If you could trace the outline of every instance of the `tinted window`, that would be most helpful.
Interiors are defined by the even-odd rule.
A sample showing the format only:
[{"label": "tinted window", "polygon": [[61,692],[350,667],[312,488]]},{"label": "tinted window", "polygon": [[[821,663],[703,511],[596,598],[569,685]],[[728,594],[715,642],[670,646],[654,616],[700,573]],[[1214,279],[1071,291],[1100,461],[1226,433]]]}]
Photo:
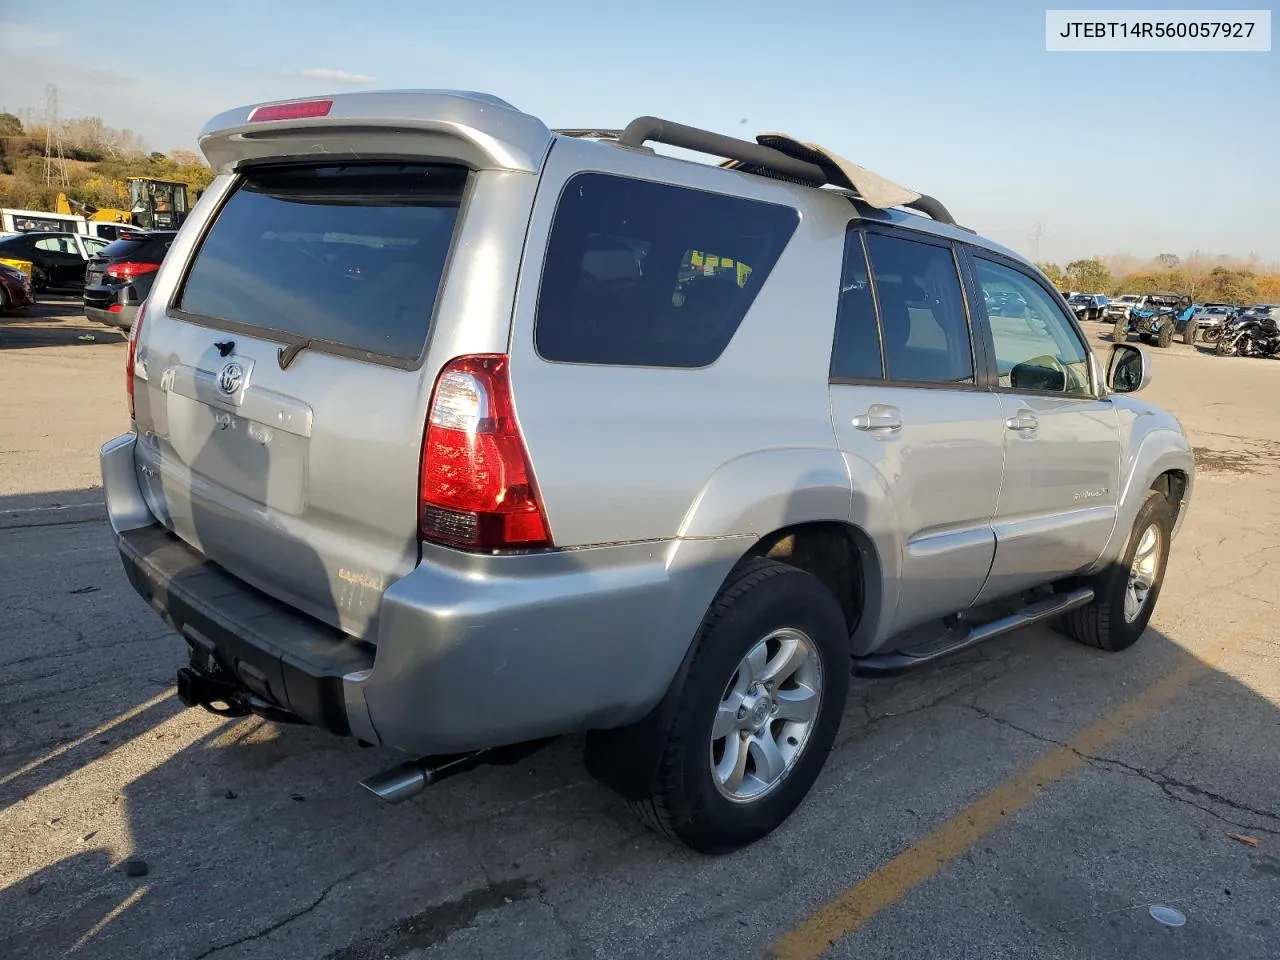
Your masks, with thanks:
[{"label": "tinted window", "polygon": [[847,234],[836,325],[836,334],[830,373],[834,377],[857,379],[880,379],[883,373],[880,339],[869,281],[866,258],[860,232],[851,231]]},{"label": "tinted window", "polygon": [[403,359],[416,359],[422,350],[457,218],[466,172],[454,167],[390,164],[352,164],[336,166],[275,168],[249,172],[224,205],[191,263],[178,306],[186,312]]},{"label": "tinted window", "polygon": [[1089,366],[1086,347],[1076,334],[1073,325],[1044,289],[1030,277],[1012,268],[980,258],[975,258],[977,279],[988,299],[988,317],[994,345],[1000,385],[1007,388],[1082,394],[1090,394]]},{"label": "tinted window", "polygon": [[110,259],[151,258],[157,261],[161,260],[171,244],[176,233],[169,232],[158,234],[136,234],[126,235],[110,243],[99,252],[100,256]]},{"label": "tinted window", "polygon": [[726,347],[796,227],[799,214],[792,208],[661,184],[593,173],[575,176],[564,188],[551,230],[537,312],[535,343],[540,356],[555,361],[596,364],[697,367],[712,363]]},{"label": "tinted window", "polygon": [[890,380],[947,383],[974,383],[971,344],[958,274],[950,248],[872,233],[866,238],[880,306],[887,375]]}]

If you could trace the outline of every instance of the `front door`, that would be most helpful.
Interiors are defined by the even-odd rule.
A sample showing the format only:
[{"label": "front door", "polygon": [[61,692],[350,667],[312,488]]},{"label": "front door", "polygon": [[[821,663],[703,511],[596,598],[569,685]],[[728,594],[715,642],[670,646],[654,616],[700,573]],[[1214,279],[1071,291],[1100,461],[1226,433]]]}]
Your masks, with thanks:
[{"label": "front door", "polygon": [[897,539],[900,588],[880,638],[961,610],[971,605],[984,584],[994,556],[993,516],[996,510],[1003,468],[1004,429],[1000,399],[977,385],[975,355],[953,248],[947,242],[853,229],[848,233],[830,388],[831,411],[837,439],[854,481],[853,521],[860,522],[858,499],[869,484],[875,484],[892,502],[893,516],[878,518]]},{"label": "front door", "polygon": [[995,599],[1086,568],[1097,559],[1112,533],[1117,514],[1120,447],[1118,416],[1110,400],[1098,396],[1087,345],[1075,323],[1037,277],[1016,263],[971,249],[970,262],[984,301],[999,299],[1007,305],[1001,312],[987,311],[986,328],[1004,421],[1005,475],[994,524],[997,553],[981,600]]}]

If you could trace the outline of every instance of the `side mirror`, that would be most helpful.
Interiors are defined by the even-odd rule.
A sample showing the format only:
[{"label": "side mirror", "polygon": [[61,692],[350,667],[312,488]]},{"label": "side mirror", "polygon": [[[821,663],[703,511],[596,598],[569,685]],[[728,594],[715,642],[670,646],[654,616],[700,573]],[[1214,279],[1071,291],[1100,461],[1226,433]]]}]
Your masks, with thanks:
[{"label": "side mirror", "polygon": [[1146,388],[1152,382],[1153,376],[1150,359],[1144,351],[1130,344],[1119,343],[1113,345],[1111,358],[1107,370],[1107,384],[1110,390],[1117,393],[1136,393]]}]

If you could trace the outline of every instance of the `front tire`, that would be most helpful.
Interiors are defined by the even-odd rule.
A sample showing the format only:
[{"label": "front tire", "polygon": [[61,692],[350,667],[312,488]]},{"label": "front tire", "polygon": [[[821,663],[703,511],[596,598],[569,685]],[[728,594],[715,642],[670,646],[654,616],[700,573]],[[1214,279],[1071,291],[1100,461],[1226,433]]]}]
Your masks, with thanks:
[{"label": "front tire", "polygon": [[1172,321],[1166,320],[1157,333],[1157,345],[1161,348],[1167,348],[1173,344],[1174,328]]},{"label": "front tire", "polygon": [[1124,554],[1104,571],[1093,578],[1094,600],[1087,605],[1068,612],[1062,619],[1062,626],[1067,635],[1081,643],[1111,652],[1125,650],[1134,644],[1145,630],[1154,609],[1163,581],[1173,527],[1172,507],[1162,493],[1152,490],[1147,493],[1133,526]]},{"label": "front tire", "polygon": [[1199,328],[1197,324],[1189,321],[1185,327],[1182,336],[1184,344],[1193,346],[1196,341]]},{"label": "front tire", "polygon": [[1122,316],[1115,323],[1112,333],[1112,341],[1117,342],[1126,342],[1128,334],[1128,322],[1127,318]]},{"label": "front tire", "polygon": [[679,696],[676,714],[649,797],[632,806],[651,827],[703,853],[725,853],[759,840],[784,822],[809,792],[831,750],[845,706],[851,669],[847,624],[838,601],[818,579],[805,571],[763,558],[752,558],[738,566],[713,602],[696,639],[698,647]]}]

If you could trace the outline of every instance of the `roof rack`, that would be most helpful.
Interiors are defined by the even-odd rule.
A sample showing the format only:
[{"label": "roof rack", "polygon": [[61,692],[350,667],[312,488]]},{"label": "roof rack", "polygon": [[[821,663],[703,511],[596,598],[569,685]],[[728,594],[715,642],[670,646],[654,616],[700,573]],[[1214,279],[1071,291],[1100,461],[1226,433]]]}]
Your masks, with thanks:
[{"label": "roof rack", "polygon": [[[819,151],[780,137],[770,137],[773,142],[787,145],[790,152],[759,142],[752,142],[645,115],[632,121],[620,133],[610,130],[554,131],[567,136],[588,136],[615,140],[622,147],[641,148],[650,141],[724,158],[736,169],[814,187],[828,184],[860,193],[848,176]],[[958,226],[954,218],[941,202],[927,195],[918,194],[916,198],[900,204],[927,215],[937,222]]]}]

